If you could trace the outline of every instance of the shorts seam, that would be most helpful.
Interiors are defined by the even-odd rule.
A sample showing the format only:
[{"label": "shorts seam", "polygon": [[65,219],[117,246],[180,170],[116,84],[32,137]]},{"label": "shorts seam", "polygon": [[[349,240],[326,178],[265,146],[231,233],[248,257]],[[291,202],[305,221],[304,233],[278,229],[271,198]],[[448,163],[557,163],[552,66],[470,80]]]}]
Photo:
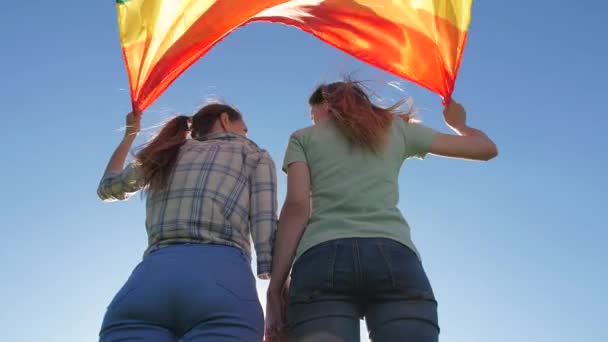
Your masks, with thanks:
[{"label": "shorts seam", "polygon": [[222,288],[226,291],[230,293],[237,299],[241,301],[248,302],[254,302],[259,301],[259,298],[257,296],[257,292],[255,298],[248,298],[241,296],[237,293],[231,289],[227,286],[223,284],[219,281],[216,281],[216,285]]},{"label": "shorts seam", "polygon": [[377,245],[382,256],[387,266],[387,267],[391,281],[391,284],[393,288],[397,288],[396,280],[394,275],[394,271],[390,262],[389,258],[386,253],[384,247],[381,242],[377,242]]}]

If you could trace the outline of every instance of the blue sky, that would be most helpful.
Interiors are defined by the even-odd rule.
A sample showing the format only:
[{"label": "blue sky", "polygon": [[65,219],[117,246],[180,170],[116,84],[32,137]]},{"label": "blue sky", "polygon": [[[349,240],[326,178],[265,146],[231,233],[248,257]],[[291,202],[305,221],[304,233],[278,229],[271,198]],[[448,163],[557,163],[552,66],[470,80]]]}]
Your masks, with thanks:
[{"label": "blue sky", "polygon": [[[608,239],[605,206],[607,163],[604,131],[608,121],[606,106],[608,48],[603,34],[608,4],[603,1],[475,1],[469,39],[454,96],[467,107],[470,124],[487,132],[499,146],[501,156],[487,164],[429,157],[424,161],[409,161],[402,170],[400,207],[408,220],[439,301],[443,341],[599,342],[608,340],[605,324],[607,301],[606,243]],[[125,203],[102,204],[95,196],[96,185],[112,150],[119,141],[125,113],[129,110],[128,84],[119,47],[114,1],[8,1],[0,12],[1,52],[0,57],[3,164],[0,173],[4,195],[0,197],[3,245],[0,251],[1,341],[95,341],[106,306],[139,260],[145,247],[144,204],[138,196]],[[279,164],[290,132],[310,124],[306,99],[314,85],[349,72],[369,81],[387,100],[404,96],[384,84],[397,78],[363,64],[293,28],[268,24],[255,24],[235,32],[188,71],[146,112],[143,125],[150,128],[178,112],[190,113],[210,96],[220,96],[242,110],[250,130],[250,137],[269,150]],[[414,97],[424,123],[446,132],[440,115],[441,101],[436,95],[404,81],[405,93]],[[280,177],[280,202],[284,197],[285,177]],[[267,284],[261,281],[258,288],[263,292]]]}]

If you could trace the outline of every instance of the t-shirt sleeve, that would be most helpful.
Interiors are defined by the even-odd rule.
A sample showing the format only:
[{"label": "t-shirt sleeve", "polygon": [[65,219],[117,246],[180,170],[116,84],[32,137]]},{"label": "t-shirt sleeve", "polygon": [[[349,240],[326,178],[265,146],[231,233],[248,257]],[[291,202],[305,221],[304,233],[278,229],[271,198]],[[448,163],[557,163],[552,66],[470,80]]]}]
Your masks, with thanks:
[{"label": "t-shirt sleeve", "polygon": [[405,123],[404,127],[405,149],[405,159],[413,157],[423,159],[430,150],[433,141],[437,135],[439,133],[431,128],[415,123]]},{"label": "t-shirt sleeve", "polygon": [[284,159],[282,167],[283,172],[287,173],[288,166],[295,162],[307,162],[306,156],[304,151],[304,147],[301,140],[301,136],[295,133],[293,133],[290,137],[288,145],[286,150]]}]

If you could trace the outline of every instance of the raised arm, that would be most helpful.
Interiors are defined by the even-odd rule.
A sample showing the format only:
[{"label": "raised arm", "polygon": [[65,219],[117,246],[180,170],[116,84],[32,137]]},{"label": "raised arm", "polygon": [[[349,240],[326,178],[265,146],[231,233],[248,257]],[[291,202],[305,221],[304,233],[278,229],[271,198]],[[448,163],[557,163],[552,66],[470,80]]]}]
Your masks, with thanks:
[{"label": "raised arm", "polygon": [[486,134],[479,130],[474,128],[468,127],[466,123],[466,112],[462,105],[452,100],[444,110],[444,118],[447,125],[457,133],[456,135],[438,133],[431,144],[429,152],[433,154],[441,156],[486,161],[492,159],[498,155],[497,147],[494,143]]},{"label": "raised arm", "polygon": [[126,130],[123,138],[112,155],[108,163],[103,176],[99,184],[97,191],[98,196],[104,201],[123,200],[127,199],[130,193],[133,193],[141,188],[141,179],[137,168],[132,165],[123,170],[128,153],[136,137],[140,130],[141,114],[129,113],[126,119]]}]

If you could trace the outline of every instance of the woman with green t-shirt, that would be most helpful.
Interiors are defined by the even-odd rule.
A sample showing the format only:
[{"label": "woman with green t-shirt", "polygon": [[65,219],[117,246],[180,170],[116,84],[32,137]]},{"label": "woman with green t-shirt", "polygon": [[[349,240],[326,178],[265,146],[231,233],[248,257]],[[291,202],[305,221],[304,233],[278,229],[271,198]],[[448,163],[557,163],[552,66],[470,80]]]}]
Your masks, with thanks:
[{"label": "woman with green t-shirt", "polygon": [[[439,331],[436,300],[410,235],[410,228],[398,209],[398,175],[403,162],[410,157],[423,158],[427,153],[474,160],[489,160],[497,155],[496,145],[482,132],[467,126],[465,109],[453,100],[444,109],[445,122],[458,134],[443,134],[424,126],[409,122],[409,117],[399,112],[399,104],[385,109],[374,104],[357,82],[338,82],[316,88],[309,100],[314,125],[291,134],[282,169],[287,173],[287,193],[279,221],[268,298],[266,334],[268,340],[312,341],[359,341],[359,320],[365,317],[372,341],[434,342],[438,340]],[[289,286],[288,301],[282,296],[285,286]],[[287,281],[292,264],[291,282]]]}]

